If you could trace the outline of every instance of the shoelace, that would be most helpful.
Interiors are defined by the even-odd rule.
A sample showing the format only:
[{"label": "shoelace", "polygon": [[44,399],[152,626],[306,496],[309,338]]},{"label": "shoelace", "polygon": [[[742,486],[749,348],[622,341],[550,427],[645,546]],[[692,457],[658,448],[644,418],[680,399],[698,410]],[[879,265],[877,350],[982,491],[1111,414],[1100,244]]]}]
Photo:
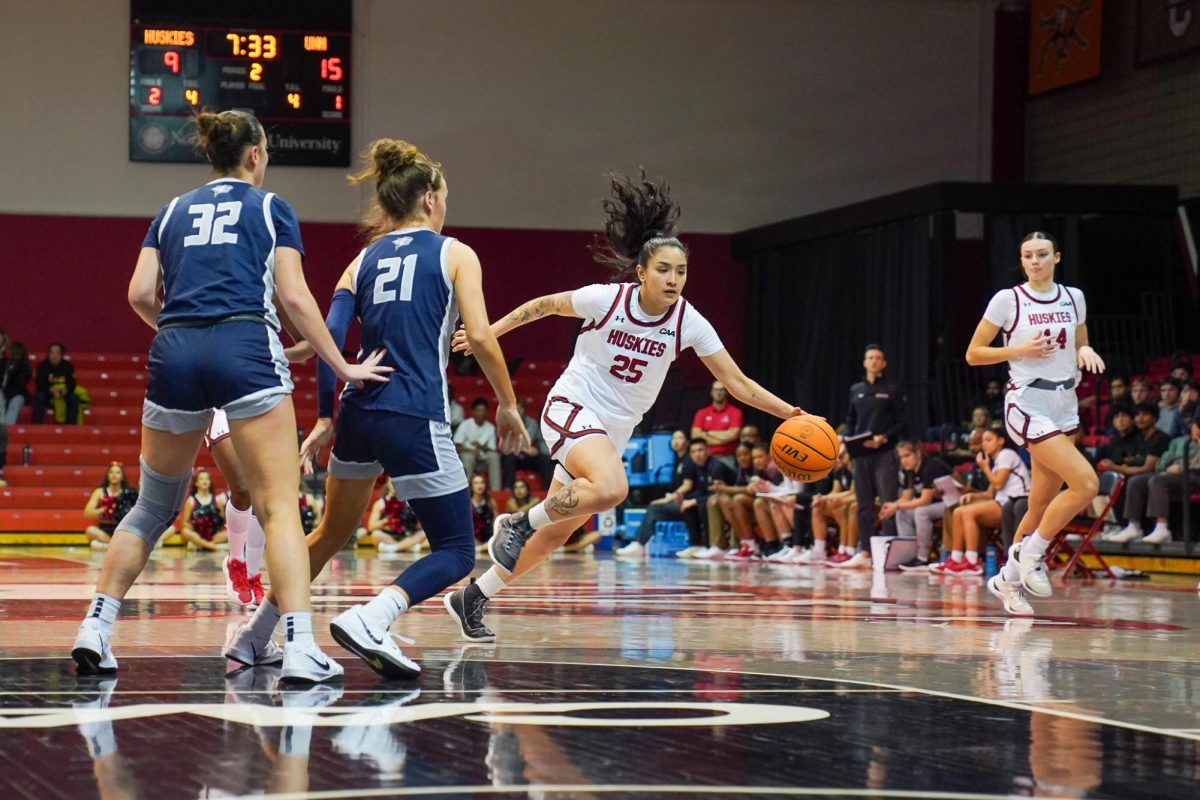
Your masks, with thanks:
[{"label": "shoelace", "polygon": [[489,598],[481,596],[477,602],[471,604],[466,610],[467,621],[473,628],[482,624],[483,610]]},{"label": "shoelace", "polygon": [[409,644],[410,645],[415,644],[415,640],[394,632],[388,632],[388,634],[394,639],[405,644]]}]

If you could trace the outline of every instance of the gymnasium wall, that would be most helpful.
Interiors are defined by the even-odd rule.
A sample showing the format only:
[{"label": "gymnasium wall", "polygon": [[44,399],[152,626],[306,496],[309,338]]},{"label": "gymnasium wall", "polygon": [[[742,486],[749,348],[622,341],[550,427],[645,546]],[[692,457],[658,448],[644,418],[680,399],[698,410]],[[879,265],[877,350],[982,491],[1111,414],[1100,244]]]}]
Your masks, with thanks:
[{"label": "gymnasium wall", "polygon": [[[1200,61],[1200,51],[1146,66],[1136,66],[1137,2],[1105,2],[1104,7],[1100,78],[1029,99],[1026,109],[1026,176],[1032,182],[1065,182],[1179,184],[1183,198],[1200,195]],[[1200,26],[1200,6],[1192,3],[1192,26]]]}]

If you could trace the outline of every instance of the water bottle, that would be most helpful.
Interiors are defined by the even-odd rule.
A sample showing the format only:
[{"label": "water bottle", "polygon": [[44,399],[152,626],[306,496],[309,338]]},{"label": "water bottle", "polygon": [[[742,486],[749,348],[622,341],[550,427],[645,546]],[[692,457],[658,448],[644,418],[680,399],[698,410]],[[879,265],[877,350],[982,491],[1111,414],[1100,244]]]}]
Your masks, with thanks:
[{"label": "water bottle", "polygon": [[986,557],[985,568],[986,576],[990,578],[998,573],[998,552],[996,546],[989,544],[986,549]]},{"label": "water bottle", "polygon": [[32,459],[32,449],[31,445],[27,444],[23,446],[22,457],[22,461],[23,465],[27,466],[31,465]]}]

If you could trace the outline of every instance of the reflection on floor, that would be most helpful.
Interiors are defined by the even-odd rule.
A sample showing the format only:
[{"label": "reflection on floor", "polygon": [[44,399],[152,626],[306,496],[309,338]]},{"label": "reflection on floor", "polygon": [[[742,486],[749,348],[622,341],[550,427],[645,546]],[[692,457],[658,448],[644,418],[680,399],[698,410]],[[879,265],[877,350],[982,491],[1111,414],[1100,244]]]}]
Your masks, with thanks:
[{"label": "reflection on floor", "polygon": [[[114,679],[76,678],[67,654],[100,561],[83,550],[29,549],[0,552],[0,798],[211,797],[556,797],[779,796],[971,797],[1024,796],[1195,798],[1200,784],[1200,604],[1193,580],[1163,578],[1140,584],[1073,583],[1038,604],[1035,620],[1010,620],[976,581],[747,564],[629,563],[586,557],[557,558],[492,603],[488,619],[501,641],[485,646],[463,644],[437,601],[403,617],[396,630],[418,641],[407,650],[425,669],[415,682],[386,682],[336,646],[320,624],[320,642],[348,668],[343,685],[284,690],[270,668],[227,674],[217,651],[228,629],[245,615],[224,602],[217,557],[165,553],[157,557],[124,606],[114,640],[122,671]],[[389,581],[406,561],[346,553],[320,578],[313,595],[320,620]]]}]

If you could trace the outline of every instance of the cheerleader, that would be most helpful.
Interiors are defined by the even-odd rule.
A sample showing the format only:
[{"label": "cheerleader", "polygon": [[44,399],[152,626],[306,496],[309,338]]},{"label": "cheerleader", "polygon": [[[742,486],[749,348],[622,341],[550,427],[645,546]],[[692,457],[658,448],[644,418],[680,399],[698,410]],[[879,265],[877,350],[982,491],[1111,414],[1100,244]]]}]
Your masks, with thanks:
[{"label": "cheerleader", "polygon": [[226,504],[225,496],[214,494],[211,474],[205,468],[197,471],[193,479],[190,493],[184,505],[178,532],[190,546],[209,551],[218,551],[220,544],[228,543],[228,534],[224,527],[224,511]]},{"label": "cheerleader", "polygon": [[[1055,269],[1062,257],[1053,235],[1035,230],[1022,240],[1019,257],[1027,282],[993,295],[967,349],[966,361],[974,367],[1008,362],[1009,376],[1003,419],[1012,442],[1028,449],[1032,463],[1028,510],[1020,523],[1004,569],[988,581],[988,588],[1012,615],[1033,615],[1033,609],[1023,593],[1048,598],[1052,592],[1044,557],[1048,546],[1061,529],[1089,504],[1098,492],[1098,476],[1070,438],[1080,429],[1075,388],[1084,369],[1097,373],[1104,371],[1104,362],[1088,343],[1086,302],[1082,291],[1055,282]],[[1003,346],[991,344],[1002,333]]]},{"label": "cheerleader", "polygon": [[122,465],[118,462],[113,462],[106,472],[106,476],[92,493],[84,509],[84,517],[96,522],[87,526],[84,531],[93,549],[105,549],[110,542],[118,523],[136,503],[137,491],[129,483]]}]

